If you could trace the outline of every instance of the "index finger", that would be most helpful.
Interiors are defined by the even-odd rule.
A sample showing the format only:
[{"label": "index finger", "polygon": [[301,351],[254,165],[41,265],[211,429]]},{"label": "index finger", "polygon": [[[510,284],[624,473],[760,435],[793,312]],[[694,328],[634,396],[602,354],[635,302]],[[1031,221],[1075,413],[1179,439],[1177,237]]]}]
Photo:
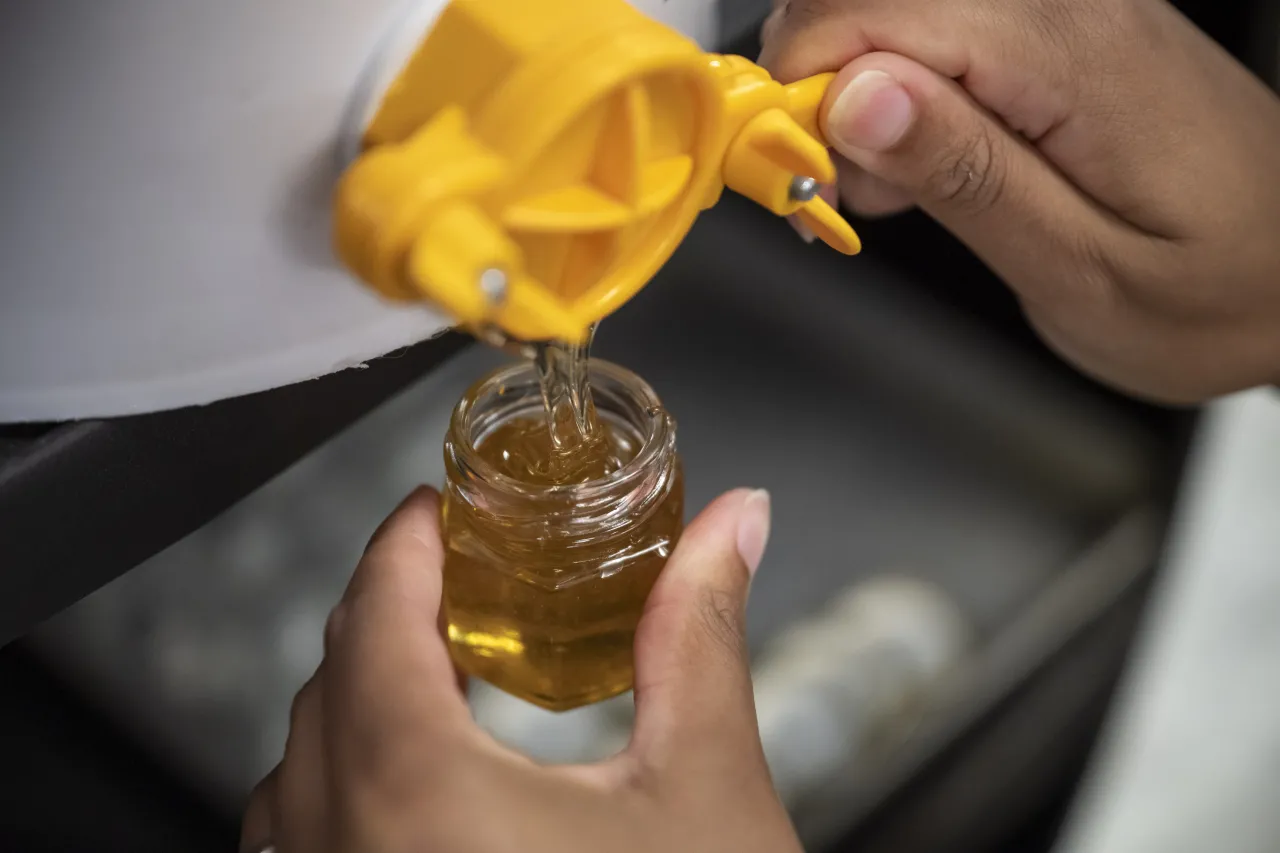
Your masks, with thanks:
[{"label": "index finger", "polygon": [[327,634],[325,697],[327,735],[335,762],[347,766],[377,763],[405,744],[442,736],[447,740],[463,728],[473,725],[439,626],[444,551],[439,528],[439,497],[435,491],[424,487],[411,494],[384,523],[371,541],[330,624]]}]

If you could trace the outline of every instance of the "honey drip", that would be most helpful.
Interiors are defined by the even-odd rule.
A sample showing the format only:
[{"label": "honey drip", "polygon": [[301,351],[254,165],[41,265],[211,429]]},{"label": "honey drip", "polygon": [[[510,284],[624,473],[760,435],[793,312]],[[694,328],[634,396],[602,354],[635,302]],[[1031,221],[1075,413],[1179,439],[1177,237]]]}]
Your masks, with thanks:
[{"label": "honey drip", "polygon": [[[501,437],[505,448],[516,455],[504,463],[510,476],[539,485],[555,485],[588,482],[605,478],[619,470],[637,452],[636,444],[600,422],[591,396],[588,366],[595,326],[591,326],[586,341],[577,345],[556,341],[542,342],[536,345],[534,359],[542,395],[545,422],[540,425],[530,419]],[[494,436],[486,439],[486,444],[494,443]],[[517,458],[521,464],[512,467]]]}]

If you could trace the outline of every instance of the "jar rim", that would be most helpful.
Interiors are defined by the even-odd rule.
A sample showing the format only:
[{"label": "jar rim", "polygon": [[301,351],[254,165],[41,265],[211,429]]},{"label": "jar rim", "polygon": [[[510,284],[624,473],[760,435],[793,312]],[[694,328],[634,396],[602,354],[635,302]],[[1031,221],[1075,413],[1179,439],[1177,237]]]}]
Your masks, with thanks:
[{"label": "jar rim", "polygon": [[648,417],[643,424],[630,424],[638,428],[641,443],[637,453],[619,469],[606,477],[579,483],[548,485],[533,484],[503,473],[479,454],[473,434],[477,413],[475,404],[491,391],[522,383],[537,385],[536,369],[531,361],[523,361],[497,368],[473,383],[454,408],[445,449],[447,460],[489,485],[520,494],[523,500],[549,500],[562,502],[568,499],[586,499],[603,497],[607,493],[629,489],[648,476],[651,469],[663,454],[674,450],[674,422],[649,384],[633,372],[611,362],[592,357],[588,364],[588,383],[598,398],[604,388],[597,388],[597,379],[611,380]]}]

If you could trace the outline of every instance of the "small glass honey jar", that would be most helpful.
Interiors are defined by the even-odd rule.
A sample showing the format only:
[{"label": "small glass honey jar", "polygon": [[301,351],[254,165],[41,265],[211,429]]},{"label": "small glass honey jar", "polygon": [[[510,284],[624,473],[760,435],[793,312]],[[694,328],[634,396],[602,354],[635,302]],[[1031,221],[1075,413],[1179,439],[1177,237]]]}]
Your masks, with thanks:
[{"label": "small glass honey jar", "polygon": [[683,528],[683,484],[674,421],[645,381],[619,366],[593,359],[588,368],[593,427],[588,441],[566,453],[553,444],[537,368],[529,361],[502,368],[475,383],[455,407],[444,448],[446,479],[442,509],[445,550],[443,606],[452,658],[462,670],[514,695],[551,710],[566,710],[615,696],[633,686],[633,635],[650,591]]}]

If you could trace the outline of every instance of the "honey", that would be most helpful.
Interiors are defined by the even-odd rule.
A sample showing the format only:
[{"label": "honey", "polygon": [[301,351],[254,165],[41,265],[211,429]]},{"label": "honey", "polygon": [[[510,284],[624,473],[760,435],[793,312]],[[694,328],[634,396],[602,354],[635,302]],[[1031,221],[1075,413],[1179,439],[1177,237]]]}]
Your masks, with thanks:
[{"label": "honey", "polygon": [[[457,406],[445,448],[447,478],[443,511],[445,556],[443,602],[451,654],[459,668],[512,694],[551,710],[565,710],[621,694],[633,685],[633,637],[648,594],[680,535],[683,522],[683,488],[672,420],[647,385],[632,373],[604,362],[591,361],[589,384],[585,356],[557,366],[546,357],[499,370],[477,383]],[[546,382],[548,369],[566,383]]]}]

